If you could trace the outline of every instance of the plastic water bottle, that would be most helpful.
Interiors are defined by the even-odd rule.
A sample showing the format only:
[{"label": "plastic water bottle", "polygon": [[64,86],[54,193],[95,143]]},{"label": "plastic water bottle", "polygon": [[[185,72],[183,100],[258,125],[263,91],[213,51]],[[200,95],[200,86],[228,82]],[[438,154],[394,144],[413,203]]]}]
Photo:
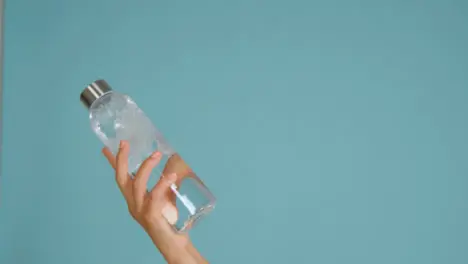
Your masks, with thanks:
[{"label": "plastic water bottle", "polygon": [[128,163],[129,173],[132,177],[138,170],[143,161],[149,157],[156,150],[162,153],[161,163],[153,170],[151,178],[156,180],[170,173],[177,173],[177,180],[171,187],[175,203],[174,210],[170,213],[163,214],[167,221],[179,232],[188,231],[196,221],[211,211],[215,205],[215,198],[210,191],[178,154],[174,151],[151,121],[129,96],[115,92],[105,80],[97,80],[86,87],[81,94],[80,99],[88,110],[92,129],[98,137],[111,151],[115,156],[118,152],[120,141],[125,140],[129,142],[130,149]]}]

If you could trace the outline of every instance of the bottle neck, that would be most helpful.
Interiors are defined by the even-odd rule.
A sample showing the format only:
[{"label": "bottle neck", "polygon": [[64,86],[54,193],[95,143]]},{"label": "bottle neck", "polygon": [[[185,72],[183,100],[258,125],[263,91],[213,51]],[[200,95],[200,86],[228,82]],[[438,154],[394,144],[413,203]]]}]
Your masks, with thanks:
[{"label": "bottle neck", "polygon": [[91,112],[92,111],[103,106],[104,105],[109,104],[113,96],[113,94],[116,94],[112,91],[109,91],[99,97],[91,103],[88,110]]}]

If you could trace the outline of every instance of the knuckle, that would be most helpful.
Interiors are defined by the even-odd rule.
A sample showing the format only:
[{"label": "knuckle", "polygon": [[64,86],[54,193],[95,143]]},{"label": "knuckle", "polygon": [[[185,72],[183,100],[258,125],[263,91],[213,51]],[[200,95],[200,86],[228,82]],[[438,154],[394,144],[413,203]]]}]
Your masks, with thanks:
[{"label": "knuckle", "polygon": [[128,207],[128,210],[131,217],[135,220],[137,220],[137,215],[131,207]]},{"label": "knuckle", "polygon": [[124,179],[123,179],[116,174],[115,179],[116,177],[116,181],[118,185],[123,186],[125,182]]}]

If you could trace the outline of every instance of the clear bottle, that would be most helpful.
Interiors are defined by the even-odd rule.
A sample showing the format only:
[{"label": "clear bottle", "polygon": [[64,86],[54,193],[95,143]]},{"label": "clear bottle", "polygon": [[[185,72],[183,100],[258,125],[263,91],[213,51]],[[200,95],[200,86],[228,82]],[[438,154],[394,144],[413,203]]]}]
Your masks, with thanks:
[{"label": "clear bottle", "polygon": [[151,178],[156,179],[169,173],[177,173],[177,182],[171,186],[173,201],[176,210],[164,216],[177,232],[188,231],[194,223],[212,210],[215,205],[215,198],[204,184],[178,154],[173,150],[150,120],[129,96],[115,92],[105,80],[97,80],[85,88],[81,94],[80,98],[82,102],[88,109],[92,129],[103,143],[111,150],[114,155],[118,152],[119,144],[121,140],[129,141],[130,149],[128,165],[130,175],[135,175],[143,161],[156,150],[162,153],[161,163],[154,169]]}]

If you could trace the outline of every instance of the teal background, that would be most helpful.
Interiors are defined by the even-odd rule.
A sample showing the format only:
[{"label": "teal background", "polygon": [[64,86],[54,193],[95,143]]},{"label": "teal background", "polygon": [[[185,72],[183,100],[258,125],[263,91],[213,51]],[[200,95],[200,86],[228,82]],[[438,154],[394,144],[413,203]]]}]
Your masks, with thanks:
[{"label": "teal background", "polygon": [[82,87],[97,78],[105,78],[118,90],[130,94],[147,113],[218,197],[218,208],[193,231],[192,237],[200,251],[213,263],[354,263],[358,264],[431,263],[449,264],[468,263],[468,1],[332,1],[175,0],[171,1],[61,0],[10,0],[5,3],[5,62],[3,116],[4,127],[0,198],[0,263],[78,263],[163,263],[162,259],[143,231],[132,221],[113,179],[113,173],[100,153],[101,145],[90,129],[86,114],[78,99]]}]

